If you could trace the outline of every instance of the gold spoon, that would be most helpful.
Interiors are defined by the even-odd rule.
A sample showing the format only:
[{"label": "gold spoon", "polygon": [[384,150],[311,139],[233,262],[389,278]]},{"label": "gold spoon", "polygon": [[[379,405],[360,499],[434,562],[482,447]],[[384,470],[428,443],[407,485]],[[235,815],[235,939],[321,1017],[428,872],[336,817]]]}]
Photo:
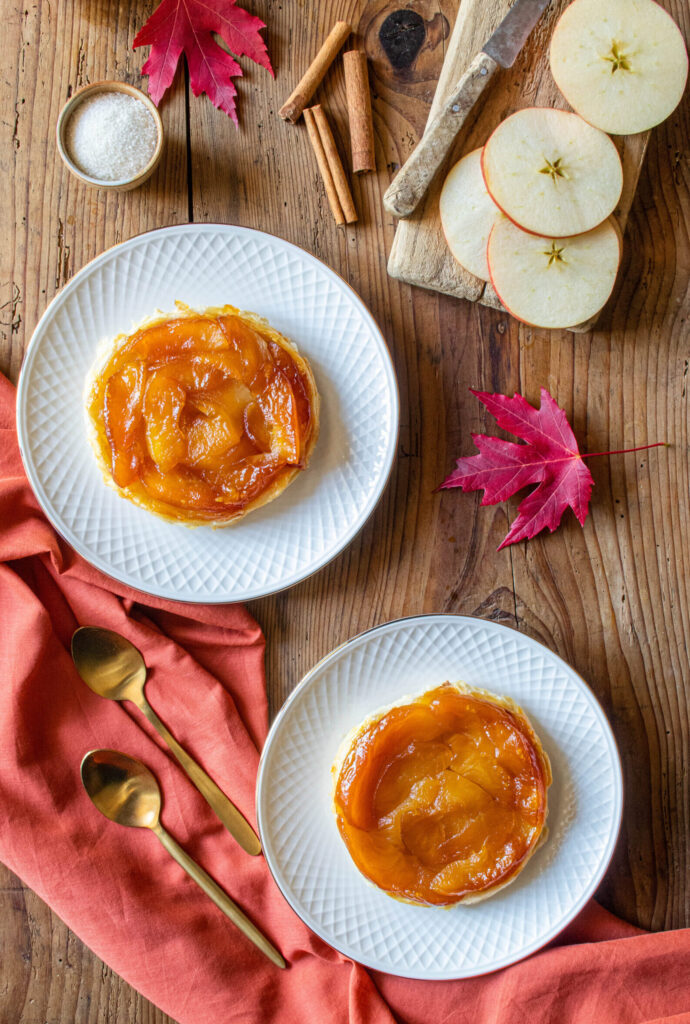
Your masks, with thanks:
[{"label": "gold spoon", "polygon": [[261,845],[257,835],[241,813],[208,775],[187,753],[175,739],[147,702],[144,692],[147,672],[141,652],[129,641],[117,633],[100,627],[80,627],[73,635],[71,645],[72,657],[80,677],[99,696],[119,701],[129,700],[141,711],[167,744],[193,783],[231,834],[247,853],[257,856],[261,851]]},{"label": "gold spoon", "polygon": [[155,776],[141,761],[117,751],[102,749],[91,751],[85,755],[81,764],[81,777],[85,790],[99,811],[110,820],[124,826],[149,828],[175,860],[239,929],[278,967],[285,968],[286,964],[280,953],[208,874],[192,859],[164,829],[159,821],[162,802],[161,793]]}]

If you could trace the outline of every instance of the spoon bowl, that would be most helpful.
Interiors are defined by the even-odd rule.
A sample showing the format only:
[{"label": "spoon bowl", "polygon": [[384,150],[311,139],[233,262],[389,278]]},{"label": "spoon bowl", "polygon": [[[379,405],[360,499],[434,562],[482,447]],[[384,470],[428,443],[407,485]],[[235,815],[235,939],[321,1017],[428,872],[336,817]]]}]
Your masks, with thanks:
[{"label": "spoon bowl", "polygon": [[85,790],[94,804],[105,817],[119,824],[129,827],[145,827],[153,829],[158,825],[162,801],[160,790],[156,779],[152,772],[139,760],[113,750],[101,749],[88,752],[81,763],[81,777]]},{"label": "spoon bowl", "polygon": [[124,637],[108,629],[88,626],[77,629],[72,638],[72,656],[79,675],[94,693],[108,699],[137,701],[143,692],[147,674],[145,663],[140,651]]}]

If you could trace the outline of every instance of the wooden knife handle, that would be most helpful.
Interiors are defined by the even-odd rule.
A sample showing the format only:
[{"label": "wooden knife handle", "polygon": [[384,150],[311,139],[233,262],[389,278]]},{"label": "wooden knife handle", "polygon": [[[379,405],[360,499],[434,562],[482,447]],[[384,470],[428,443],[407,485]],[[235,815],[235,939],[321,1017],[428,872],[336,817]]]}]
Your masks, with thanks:
[{"label": "wooden knife handle", "polygon": [[419,143],[385,193],[383,200],[385,208],[396,217],[403,218],[411,215],[425,194],[433,178],[447,155],[450,148],[471,110],[499,66],[493,58],[481,51],[474,59],[457,84],[451,95],[439,113],[427,127]]}]

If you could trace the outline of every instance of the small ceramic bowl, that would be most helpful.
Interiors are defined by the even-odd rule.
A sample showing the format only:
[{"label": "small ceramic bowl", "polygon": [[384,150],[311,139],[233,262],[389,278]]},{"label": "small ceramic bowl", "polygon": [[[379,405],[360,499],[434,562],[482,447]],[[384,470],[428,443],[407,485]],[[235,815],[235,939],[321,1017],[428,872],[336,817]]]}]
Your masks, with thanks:
[{"label": "small ceramic bowl", "polygon": [[[57,147],[63,162],[75,176],[88,185],[110,191],[126,191],[136,188],[148,179],[156,168],[161,158],[164,137],[162,121],[156,107],[147,95],[140,90],[126,83],[114,81],[100,81],[81,88],[73,94],[62,109],[57,122]],[[143,102],[153,117],[156,125],[157,139],[155,150],[150,160],[137,174],[130,178],[113,180],[103,180],[85,174],[72,159],[66,144],[66,131],[69,120],[79,104],[87,98],[101,92],[120,92],[130,95]]]}]

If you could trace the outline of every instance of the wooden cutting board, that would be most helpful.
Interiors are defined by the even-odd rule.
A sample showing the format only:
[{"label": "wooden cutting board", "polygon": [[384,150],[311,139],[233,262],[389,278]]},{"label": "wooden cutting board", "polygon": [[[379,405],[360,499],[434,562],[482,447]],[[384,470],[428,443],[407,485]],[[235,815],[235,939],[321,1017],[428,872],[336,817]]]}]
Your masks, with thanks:
[{"label": "wooden cutting board", "polygon": [[[552,0],[512,68],[498,71],[493,81],[469,117],[444,165],[435,178],[425,199],[410,218],[399,221],[388,263],[388,274],[405,282],[503,310],[494,289],[465,270],[453,258],[445,242],[439,215],[439,193],[448,170],[463,154],[483,145],[498,123],[516,110],[530,105],[570,109],[557,88],[549,70],[548,49],[553,27],[570,0]],[[510,8],[510,0],[462,0],[451,37],[429,116],[430,123],[469,63],[480,50]],[[613,137],[623,161],[624,183],[620,202],[615,212],[620,228],[624,232],[649,138],[649,131],[635,135]],[[572,330],[580,332],[591,328],[591,321]]]}]

